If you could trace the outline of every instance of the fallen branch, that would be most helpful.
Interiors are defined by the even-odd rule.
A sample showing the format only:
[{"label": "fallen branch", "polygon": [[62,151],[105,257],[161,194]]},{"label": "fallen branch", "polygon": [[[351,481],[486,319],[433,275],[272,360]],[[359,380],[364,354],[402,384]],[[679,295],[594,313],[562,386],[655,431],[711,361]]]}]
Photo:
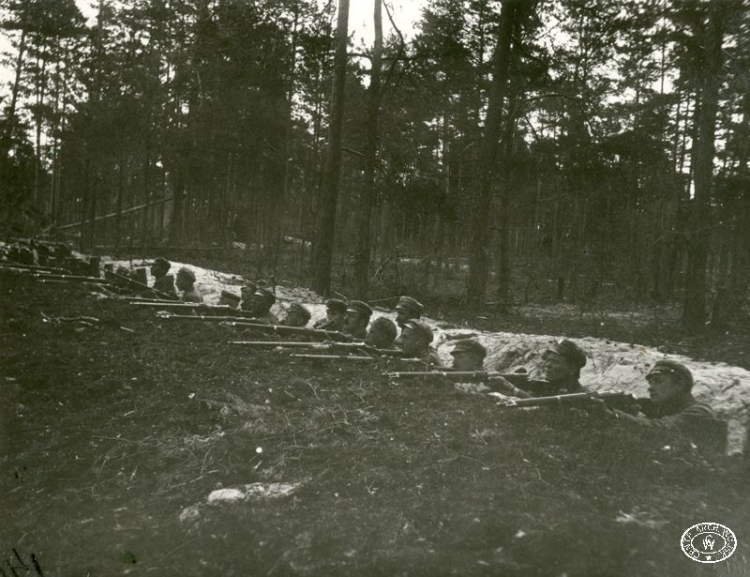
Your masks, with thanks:
[{"label": "fallen branch", "polygon": [[54,322],[58,323],[63,322],[83,322],[88,324],[93,323],[101,323],[100,319],[93,317],[88,316],[66,317],[55,317],[47,315],[42,312],[41,315],[44,322]]}]

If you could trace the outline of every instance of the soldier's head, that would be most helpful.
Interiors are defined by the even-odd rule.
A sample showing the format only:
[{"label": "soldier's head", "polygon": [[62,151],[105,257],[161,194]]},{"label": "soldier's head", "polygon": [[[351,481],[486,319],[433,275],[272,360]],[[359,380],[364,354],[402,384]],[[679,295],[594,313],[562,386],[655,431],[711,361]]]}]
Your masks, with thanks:
[{"label": "soldier's head", "polygon": [[385,317],[378,317],[370,326],[366,340],[367,344],[376,348],[383,349],[388,349],[393,347],[393,343],[397,335],[397,328],[394,322]]},{"label": "soldier's head", "polygon": [[256,288],[256,284],[251,282],[240,288],[240,292],[241,298],[239,305],[239,309],[246,311],[251,311],[253,306],[253,296],[255,292]]},{"label": "soldier's head", "polygon": [[546,349],[542,354],[542,364],[547,380],[554,383],[564,383],[579,378],[581,369],[585,366],[587,359],[585,354],[576,344],[569,340],[563,339]]},{"label": "soldier's head", "polygon": [[453,359],[453,363],[452,368],[458,371],[479,371],[483,370],[483,366],[487,351],[485,347],[478,341],[474,339],[463,339],[456,342],[451,352]]},{"label": "soldier's head", "polygon": [[23,246],[19,247],[14,260],[22,264],[33,265],[35,264],[34,252],[30,248]]},{"label": "soldier's head", "polygon": [[690,393],[694,384],[694,380],[691,372],[685,365],[669,360],[661,360],[656,362],[646,377],[649,384],[648,390],[651,400],[657,404],[662,404]]},{"label": "soldier's head", "polygon": [[184,291],[192,289],[196,279],[195,275],[192,270],[186,267],[182,267],[177,271],[176,281],[176,285],[179,290]]},{"label": "soldier's head", "polygon": [[433,332],[429,325],[423,321],[415,319],[405,321],[402,335],[403,339],[402,344],[403,351],[407,354],[416,356],[426,353],[434,337]]},{"label": "soldier's head", "polygon": [[342,323],[347,311],[347,304],[343,300],[337,299],[329,299],[326,303],[326,317],[328,321]]},{"label": "soldier's head", "polygon": [[291,303],[288,309],[283,325],[295,327],[305,327],[311,318],[311,312],[304,306],[298,303]]},{"label": "soldier's head", "polygon": [[408,296],[401,296],[395,308],[396,314],[396,323],[403,329],[406,321],[413,319],[419,319],[423,310],[423,305],[413,298]]},{"label": "soldier's head", "polygon": [[370,318],[372,314],[372,309],[364,302],[354,300],[356,301],[350,301],[347,305],[343,328],[344,332],[351,333],[363,330],[367,327]]},{"label": "soldier's head", "polygon": [[276,297],[269,289],[262,287],[257,287],[250,297],[247,310],[257,317],[262,316],[268,313],[271,307],[276,301]]},{"label": "soldier's head", "polygon": [[257,287],[255,283],[249,282],[240,288],[241,299],[245,300],[250,300]]},{"label": "soldier's head", "polygon": [[157,257],[153,262],[150,269],[151,274],[157,279],[162,277],[166,275],[169,271],[171,267],[171,263],[167,260],[162,257]]}]

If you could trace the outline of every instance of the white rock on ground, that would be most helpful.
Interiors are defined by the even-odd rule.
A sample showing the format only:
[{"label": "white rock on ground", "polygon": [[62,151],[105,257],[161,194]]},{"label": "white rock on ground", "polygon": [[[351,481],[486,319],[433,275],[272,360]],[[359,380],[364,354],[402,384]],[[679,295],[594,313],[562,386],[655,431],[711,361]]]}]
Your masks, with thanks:
[{"label": "white rock on ground", "polygon": [[207,500],[208,504],[229,503],[254,499],[271,499],[290,496],[301,486],[301,483],[261,483],[257,482],[233,488],[224,488],[215,490],[210,493]]}]

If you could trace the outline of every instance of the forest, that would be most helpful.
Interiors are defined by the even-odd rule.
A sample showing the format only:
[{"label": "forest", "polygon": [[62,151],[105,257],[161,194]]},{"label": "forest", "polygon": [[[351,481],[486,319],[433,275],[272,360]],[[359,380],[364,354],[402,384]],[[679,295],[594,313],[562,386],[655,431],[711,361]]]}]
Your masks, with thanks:
[{"label": "forest", "polygon": [[399,29],[391,1],[375,0],[369,5],[374,41],[366,47],[352,42],[349,0],[97,0],[87,20],[73,0],[1,0],[4,82],[0,92],[0,236],[6,239],[36,237],[70,240],[83,250],[111,253],[214,247],[242,249],[259,277],[286,267],[323,296],[339,290],[369,300],[399,290],[419,297],[453,283],[462,304],[598,300],[678,304],[686,328],[720,322],[746,299],[750,248],[750,1],[734,0],[429,0],[411,34]]}]

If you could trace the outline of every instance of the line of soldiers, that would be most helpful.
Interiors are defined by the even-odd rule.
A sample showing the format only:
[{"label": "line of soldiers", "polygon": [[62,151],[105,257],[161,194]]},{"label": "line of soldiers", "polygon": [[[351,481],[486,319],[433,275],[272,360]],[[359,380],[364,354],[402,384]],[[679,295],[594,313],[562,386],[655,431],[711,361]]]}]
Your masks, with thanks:
[{"label": "line of soldiers", "polygon": [[[726,442],[727,428],[710,406],[695,399],[692,394],[694,379],[689,369],[681,363],[669,360],[658,360],[647,374],[649,398],[637,400],[637,404],[627,410],[609,409],[601,402],[591,404],[603,413],[648,427],[683,431],[698,444],[723,452]],[[374,311],[366,302],[355,300],[347,302],[336,298],[326,301],[326,317],[316,322],[312,328],[341,332],[378,349],[400,348],[408,357],[421,359],[430,368],[441,367],[441,362],[436,351],[431,347],[434,337],[431,327],[421,319],[424,306],[412,297],[402,295],[395,307],[396,323],[382,316],[369,323]],[[587,362],[586,354],[572,341],[563,339],[542,351],[540,366],[547,380],[534,380],[521,373],[516,378],[508,376],[494,376],[477,390],[492,390],[516,398],[545,397],[586,392],[580,381],[580,372]],[[310,309],[298,303],[290,304],[285,317],[281,322],[270,310],[277,298],[267,287],[254,285],[243,287],[239,301],[234,293],[222,292],[222,302],[250,313],[257,321],[305,328],[311,318]],[[468,338],[456,341],[450,353],[453,359],[450,370],[458,372],[483,372],[487,350],[478,340]],[[185,302],[202,302],[202,297],[194,286],[195,274],[183,266],[177,273],[176,286],[182,293],[180,297]],[[157,257],[151,269],[155,282],[154,288],[169,294],[175,294],[167,260]]]},{"label": "line of soldiers", "polygon": [[[379,317],[370,323],[374,311],[367,303],[357,300],[346,302],[340,299],[331,299],[326,302],[326,317],[313,324],[314,329],[341,332],[378,349],[402,348],[405,355],[423,360],[429,366],[440,366],[438,354],[431,346],[434,339],[434,333],[428,324],[420,320],[424,307],[414,297],[402,296],[396,306],[396,323],[386,317]],[[257,322],[304,328],[313,316],[308,308],[298,303],[290,304],[283,319],[279,319],[271,310],[276,301],[274,293],[262,281],[242,287],[240,297],[229,291],[222,291],[219,303],[245,312]],[[177,273],[176,280],[168,273],[172,265],[165,258],[157,257],[150,268],[155,281],[152,287],[164,293],[176,296],[175,285],[180,294],[180,299],[185,302],[203,303],[203,297],[195,286],[196,278],[192,270],[182,266]],[[400,335],[396,324],[401,329]]]},{"label": "line of soldiers", "polygon": [[[395,347],[403,349],[405,355],[423,360],[428,366],[440,366],[438,354],[431,346],[434,339],[434,333],[428,324],[420,320],[424,307],[414,297],[402,296],[395,307],[396,323],[385,317],[379,317],[370,323],[374,311],[366,302],[355,300],[346,302],[340,299],[331,299],[326,302],[326,317],[312,325],[316,329],[341,332],[378,349],[391,349]],[[298,303],[290,304],[283,319],[279,319],[271,310],[277,299],[273,292],[261,281],[242,287],[240,297],[229,291],[222,291],[220,303],[245,312],[257,322],[305,328],[312,316],[308,308]],[[195,286],[196,278],[192,270],[187,267],[180,267],[175,279],[169,273],[172,264],[161,256],[152,261],[151,272],[155,280],[153,288],[170,295],[176,295],[175,286],[180,293],[179,298],[185,302],[203,303],[203,297]],[[400,334],[396,325],[401,329]]]},{"label": "line of soldiers", "polygon": [[[721,420],[710,406],[695,399],[692,393],[694,379],[690,370],[683,364],[667,359],[663,359],[654,363],[645,377],[648,383],[649,398],[636,399],[636,404],[626,409],[608,408],[604,402],[592,400],[588,406],[602,413],[617,418],[622,418],[645,427],[676,431],[685,435],[697,446],[721,455],[725,449],[727,438],[727,424]],[[509,396],[520,398],[553,396],[586,392],[580,381],[580,372],[587,362],[586,354],[572,341],[563,339],[542,351],[541,365],[547,380],[518,379],[501,376],[490,378],[485,390],[494,390]],[[484,346],[473,338],[456,342],[451,353],[453,357],[453,371],[482,371],[487,352]]]}]

